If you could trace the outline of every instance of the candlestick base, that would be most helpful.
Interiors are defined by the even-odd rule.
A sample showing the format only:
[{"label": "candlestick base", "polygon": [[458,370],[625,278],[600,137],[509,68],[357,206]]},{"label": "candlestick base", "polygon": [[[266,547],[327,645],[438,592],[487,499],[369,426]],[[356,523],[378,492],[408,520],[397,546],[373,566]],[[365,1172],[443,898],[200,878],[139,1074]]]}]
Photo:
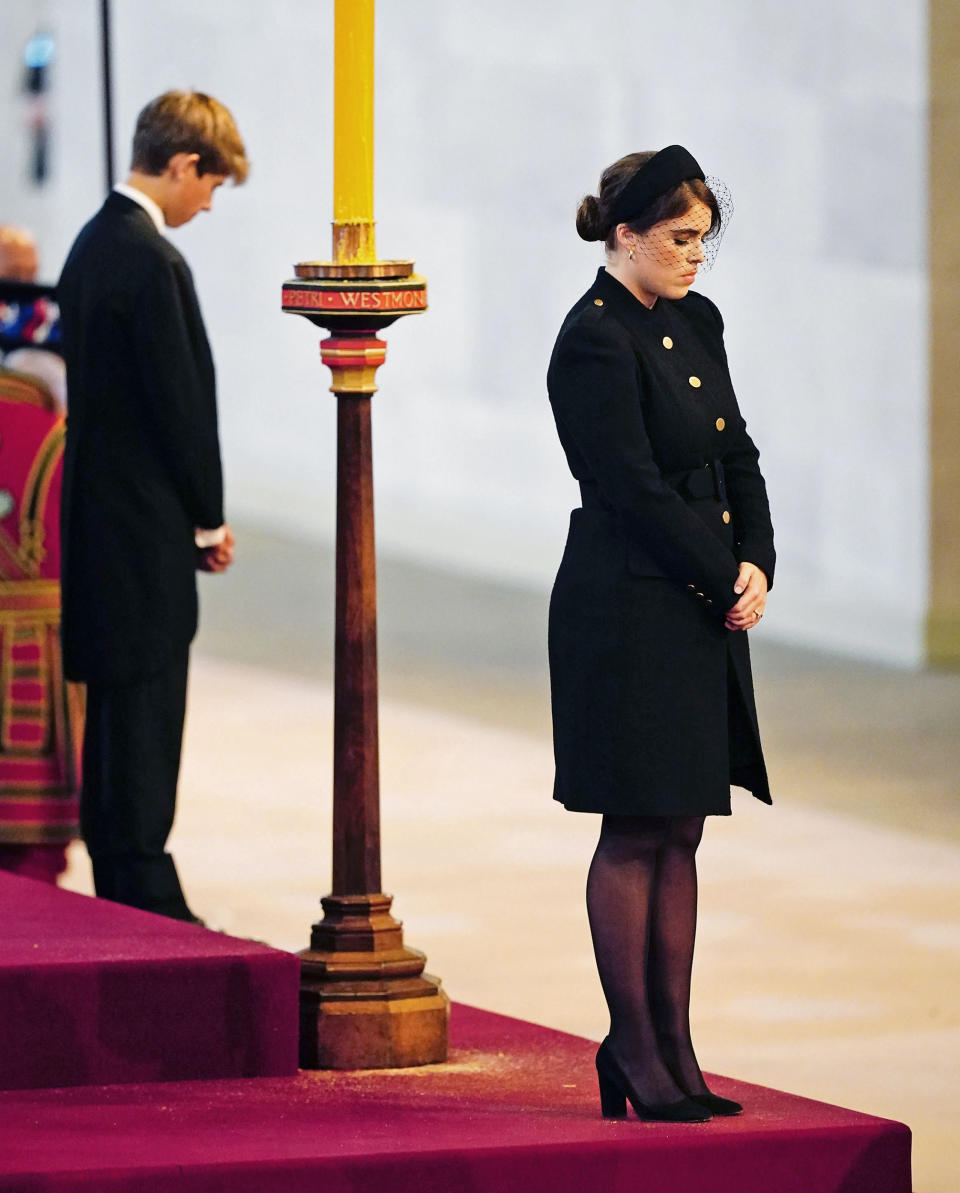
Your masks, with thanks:
[{"label": "candlestick base", "polygon": [[344,330],[377,330],[387,326],[403,315],[421,313],[427,309],[426,278],[412,272],[413,261],[389,261],[365,263],[349,263],[314,261],[295,265],[296,278],[282,285],[282,310],[302,315],[318,326]]},{"label": "candlestick base", "polygon": [[301,952],[300,1028],[300,1067],[308,1069],[371,1069],[412,1067],[446,1060],[449,1000],[438,979],[424,973],[425,954],[403,945],[402,924],[389,913],[393,897],[380,893],[349,896],[328,896],[321,900],[325,918],[313,926],[310,949]]},{"label": "candlestick base", "polygon": [[406,259],[388,259],[364,262],[346,262],[336,259],[299,262],[294,265],[294,272],[298,279],[313,280],[322,278],[359,279],[384,279],[407,278],[413,274],[414,261]]}]

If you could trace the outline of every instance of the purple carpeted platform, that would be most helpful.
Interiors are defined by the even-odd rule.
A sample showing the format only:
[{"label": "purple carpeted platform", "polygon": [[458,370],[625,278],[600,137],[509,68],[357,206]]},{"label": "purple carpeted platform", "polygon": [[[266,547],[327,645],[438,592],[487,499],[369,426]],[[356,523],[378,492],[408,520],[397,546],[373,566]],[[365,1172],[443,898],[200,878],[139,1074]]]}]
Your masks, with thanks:
[{"label": "purple carpeted platform", "polygon": [[0,873],[0,1087],[0,1193],[413,1193],[878,1193],[910,1193],[910,1132],[904,1125],[718,1077],[713,1088],[745,1102],[745,1115],[700,1126],[601,1120],[593,1064],[595,1043],[458,1004],[452,1010],[450,1063],[418,1069],[361,1073],[295,1073],[299,961],[291,955]]},{"label": "purple carpeted platform", "polygon": [[601,1120],[593,1070],[594,1044],[579,1038],[455,1004],[452,1015],[450,1063],[421,1069],[359,1073],[303,1073],[291,1078],[0,1093],[0,1189],[5,1193],[367,1193],[868,1193],[910,1193],[910,1132],[900,1124],[718,1077],[714,1087],[745,1102],[745,1115],[697,1126]]},{"label": "purple carpeted platform", "polygon": [[0,872],[0,1090],[129,1082],[286,1075],[296,1073],[299,960],[291,954]]}]

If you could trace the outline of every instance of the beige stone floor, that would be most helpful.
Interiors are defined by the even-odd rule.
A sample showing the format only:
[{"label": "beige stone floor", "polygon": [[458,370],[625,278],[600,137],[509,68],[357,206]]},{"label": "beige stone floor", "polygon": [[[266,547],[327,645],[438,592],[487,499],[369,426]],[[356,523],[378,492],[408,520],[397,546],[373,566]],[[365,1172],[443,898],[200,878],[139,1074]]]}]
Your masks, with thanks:
[{"label": "beige stone floor", "polygon": [[[909,1122],[915,1133],[915,1187],[918,1193],[954,1193],[959,1188],[956,1122],[960,1044],[960,846],[803,804],[794,793],[804,782],[804,760],[780,757],[780,799],[772,810],[737,792],[734,817],[710,820],[701,853],[701,921],[695,978],[694,1020],[701,1060],[708,1069]],[[381,715],[384,884],[406,924],[407,942],[423,949],[453,998],[596,1038],[604,1032],[604,1010],[591,959],[582,888],[596,825],[594,818],[569,815],[550,801],[551,756],[548,738],[396,698],[384,700]],[[328,890],[332,700],[328,684],[201,655],[194,660],[179,816],[173,844],[195,910],[223,928],[290,949],[304,948],[319,896]],[[68,886],[90,889],[82,847],[75,846]]]},{"label": "beige stone floor", "polygon": [[[960,717],[960,675],[903,672],[790,650],[756,634],[758,696],[776,803],[772,809],[736,792],[732,818],[711,818],[700,853],[701,907],[692,1017],[701,1060],[706,1069],[905,1121],[914,1129],[915,1193],[960,1192]],[[423,949],[453,998],[595,1038],[605,1031],[605,1013],[591,957],[582,888],[597,826],[595,818],[568,814],[550,800],[552,765],[543,642],[546,595],[517,591],[381,560],[381,731],[384,888],[394,894],[408,943]],[[193,663],[179,815],[172,843],[191,903],[212,924],[292,950],[304,947],[330,877],[331,731],[330,651],[331,561],[328,553],[247,530],[233,583],[204,579],[204,624]],[[90,890],[82,846],[76,845],[66,884]]]}]

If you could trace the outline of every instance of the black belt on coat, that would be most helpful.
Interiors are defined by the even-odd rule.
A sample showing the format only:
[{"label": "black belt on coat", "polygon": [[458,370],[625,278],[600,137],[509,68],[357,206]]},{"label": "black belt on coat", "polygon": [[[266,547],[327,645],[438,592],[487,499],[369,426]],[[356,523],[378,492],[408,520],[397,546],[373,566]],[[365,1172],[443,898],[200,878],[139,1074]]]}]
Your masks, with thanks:
[{"label": "black belt on coat", "polygon": [[727,505],[727,499],[723,466],[720,460],[708,462],[705,466],[690,471],[664,474],[664,480],[683,497],[688,497],[694,499],[715,498]]},{"label": "black belt on coat", "polygon": [[[689,471],[662,474],[664,481],[682,497],[686,499],[714,498],[728,505],[725,485],[723,465],[720,461],[710,461],[705,466]],[[601,497],[599,487],[595,481],[580,481],[581,497],[583,509],[608,509]]]}]

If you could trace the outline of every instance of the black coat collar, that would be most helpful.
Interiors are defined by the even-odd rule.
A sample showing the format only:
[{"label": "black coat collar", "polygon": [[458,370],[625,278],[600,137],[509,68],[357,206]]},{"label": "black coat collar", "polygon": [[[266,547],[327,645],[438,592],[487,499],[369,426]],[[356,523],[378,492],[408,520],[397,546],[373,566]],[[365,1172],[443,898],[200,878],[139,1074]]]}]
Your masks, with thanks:
[{"label": "black coat collar", "polygon": [[103,212],[112,216],[123,217],[141,217],[140,222],[154,234],[161,236],[151,216],[143,206],[127,196],[112,189],[105,199],[102,209]]},{"label": "black coat collar", "polygon": [[660,298],[652,309],[648,308],[602,266],[598,271],[596,279],[586,297],[595,304],[605,306],[638,345],[643,347],[647,337],[661,328],[664,299]]},{"label": "black coat collar", "polygon": [[648,308],[608,271],[600,266],[593,286],[589,293],[591,297],[598,296],[613,307],[616,313],[636,317],[653,314],[662,300],[658,299],[653,309]]},{"label": "black coat collar", "polygon": [[710,302],[693,291],[682,299],[672,300],[660,297],[652,309],[646,307],[621,283],[603,268],[599,268],[594,284],[584,297],[583,304],[597,303],[609,311],[624,330],[641,354],[649,349],[651,342],[659,342],[666,334],[678,342],[689,342],[690,332],[725,368],[725,357],[715,309]]}]

